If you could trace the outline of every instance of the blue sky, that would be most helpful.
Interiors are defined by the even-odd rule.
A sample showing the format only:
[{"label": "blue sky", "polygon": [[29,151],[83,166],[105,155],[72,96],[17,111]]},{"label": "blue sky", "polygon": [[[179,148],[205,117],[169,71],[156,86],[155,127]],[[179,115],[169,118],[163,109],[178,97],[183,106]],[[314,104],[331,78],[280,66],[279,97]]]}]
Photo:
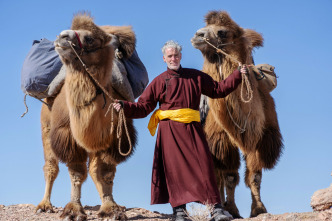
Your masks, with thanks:
[{"label": "blue sky", "polygon": [[[30,112],[23,118],[19,118],[25,110],[23,102],[23,93],[20,88],[20,78],[23,61],[31,46],[33,40],[44,38],[54,40],[61,31],[70,27],[73,14],[83,10],[91,11],[97,25],[132,25],[137,37],[137,50],[148,71],[150,81],[167,68],[162,60],[161,48],[164,42],[171,39],[177,40],[183,47],[182,66],[201,69],[203,62],[201,52],[191,46],[190,39],[198,29],[204,26],[204,15],[211,10],[226,10],[241,27],[253,29],[263,34],[265,40],[264,47],[256,50],[254,54],[256,64],[267,63],[274,65],[278,76],[278,86],[272,93],[275,100],[280,125],[285,147],[284,153],[275,169],[263,172],[262,199],[269,212],[275,214],[311,211],[310,198],[316,190],[327,187],[331,184],[332,160],[331,138],[332,134],[332,105],[331,68],[332,4],[331,0],[303,1],[295,0],[265,1],[261,0],[245,1],[206,0],[130,1],[97,0],[93,1],[67,1],[59,0],[54,2],[42,1],[10,1],[0,0],[0,18],[2,30],[0,37],[0,73],[3,80],[0,93],[1,102],[0,115],[1,120],[0,133],[1,146],[0,171],[0,204],[7,205],[25,203],[38,204],[44,195],[43,156],[40,127],[40,102],[30,97],[27,100]],[[118,166],[114,189],[114,197],[118,203],[127,207],[139,207],[167,213],[171,212],[170,205],[150,205],[150,183],[155,137],[151,137],[146,127],[149,118],[134,120],[139,140],[135,155],[125,163]],[[59,174],[54,186],[51,200],[54,206],[63,207],[70,199],[70,181],[66,166],[61,164]],[[240,172],[241,180],[236,192],[236,202],[243,217],[249,217],[251,204],[250,191],[244,184],[243,162]],[[82,204],[92,206],[102,204],[92,181],[89,177],[82,187]]]}]

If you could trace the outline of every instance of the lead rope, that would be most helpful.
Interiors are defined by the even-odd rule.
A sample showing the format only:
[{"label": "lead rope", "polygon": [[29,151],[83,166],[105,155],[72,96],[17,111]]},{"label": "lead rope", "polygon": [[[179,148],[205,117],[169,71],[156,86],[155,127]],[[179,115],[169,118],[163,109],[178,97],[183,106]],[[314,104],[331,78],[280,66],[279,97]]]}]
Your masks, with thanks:
[{"label": "lead rope", "polygon": [[[117,128],[117,138],[119,141],[118,150],[119,148],[119,153],[123,156],[127,156],[131,153],[132,149],[132,144],[130,139],[126,121],[123,108],[122,107],[119,111],[119,118]],[[73,47],[74,44],[70,41],[68,41],[70,46],[82,64],[89,76],[91,77],[95,84],[97,84],[99,88],[103,91],[112,102],[114,101],[114,99],[102,85],[95,78],[89,71],[85,64],[81,59],[77,52],[76,51]],[[126,134],[128,139],[129,145],[129,149],[127,153],[123,153],[121,149],[122,126],[123,123],[124,125]],[[111,114],[111,133],[113,133],[114,126],[113,121],[114,123],[114,118],[113,109],[112,107]],[[110,110],[113,103],[112,103],[111,103],[108,108],[106,114],[105,112],[105,117],[106,117]]]},{"label": "lead rope", "polygon": [[[241,134],[245,132],[246,130],[247,122],[252,110],[250,105],[250,110],[246,118],[243,128],[240,127],[236,122],[232,116],[232,115],[230,112],[227,102],[225,98],[225,103],[227,110],[228,113],[231,119],[234,124],[239,130]],[[245,78],[248,83],[246,83],[247,87],[247,93],[249,90],[249,86],[251,91],[251,96],[249,101],[246,101],[242,98],[243,94],[242,95],[243,87],[243,82],[242,80],[241,94],[241,98],[242,102],[247,103],[251,101],[252,97],[252,92],[249,81],[247,77],[245,74],[242,74],[242,78],[244,76],[246,76],[246,78]],[[223,79],[223,78],[221,66],[221,62],[220,55],[217,53],[219,64],[219,74],[222,81]],[[213,45],[208,42],[210,45],[214,47]],[[208,41],[206,40],[205,40],[206,42]],[[236,58],[235,60],[237,61]],[[238,63],[240,63],[239,61]],[[218,53],[218,50],[217,51]]]},{"label": "lead rope", "polygon": [[[250,84],[248,77],[244,74],[242,74],[242,78],[243,80],[241,86],[241,98],[242,102],[247,103],[248,103],[252,100],[253,96],[253,91]],[[242,63],[234,57],[228,54],[222,50],[218,48],[209,42],[207,38],[203,38],[204,41],[212,47],[216,49],[218,55],[219,61],[220,64],[220,58],[218,53],[221,53],[228,57],[232,60],[237,63]],[[247,93],[247,95],[248,99],[244,99],[244,84],[246,85]],[[221,74],[221,69],[220,72]],[[219,68],[220,70],[220,67]]]}]

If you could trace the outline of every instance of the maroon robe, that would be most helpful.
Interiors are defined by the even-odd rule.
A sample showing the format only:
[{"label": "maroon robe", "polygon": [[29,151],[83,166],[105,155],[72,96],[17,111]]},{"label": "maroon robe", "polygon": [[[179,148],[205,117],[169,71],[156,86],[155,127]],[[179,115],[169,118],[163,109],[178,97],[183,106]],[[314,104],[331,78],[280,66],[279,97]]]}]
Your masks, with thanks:
[{"label": "maroon robe", "polygon": [[[160,121],[157,136],[153,163],[151,193],[151,204],[156,204],[169,203],[174,207],[191,202],[196,202],[212,204],[220,203],[220,197],[216,182],[211,154],[200,122],[182,123],[166,119]],[[184,108],[190,108],[194,110],[199,110],[201,93],[211,98],[221,98],[226,96],[234,90],[242,80],[240,72],[237,70],[226,79],[218,83],[212,79],[209,75],[197,70],[184,68],[180,67],[178,72],[169,69],[155,78],[148,86],[142,94],[136,103],[123,101],[123,106],[126,118],[141,118],[145,117],[154,110],[158,102],[161,110],[172,110]]]}]

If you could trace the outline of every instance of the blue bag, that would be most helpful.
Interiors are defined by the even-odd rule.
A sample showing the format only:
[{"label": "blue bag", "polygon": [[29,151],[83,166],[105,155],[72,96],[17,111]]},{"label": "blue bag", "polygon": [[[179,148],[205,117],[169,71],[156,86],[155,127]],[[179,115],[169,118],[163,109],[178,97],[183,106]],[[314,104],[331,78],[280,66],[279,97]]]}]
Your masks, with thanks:
[{"label": "blue bag", "polygon": [[60,58],[56,52],[52,41],[50,41],[44,38],[39,41],[37,40],[33,41],[32,47],[26,57],[24,61],[21,73],[21,88],[24,93],[29,95],[38,99],[42,99],[48,97],[48,88],[53,79],[57,76],[62,66]]},{"label": "blue bag", "polygon": [[125,67],[128,74],[127,76],[133,92],[135,98],[139,97],[142,93],[147,85],[149,81],[148,74],[146,69],[144,65],[140,59],[136,50],[135,50],[132,55],[129,59],[125,59],[125,58],[121,60],[123,63]]}]

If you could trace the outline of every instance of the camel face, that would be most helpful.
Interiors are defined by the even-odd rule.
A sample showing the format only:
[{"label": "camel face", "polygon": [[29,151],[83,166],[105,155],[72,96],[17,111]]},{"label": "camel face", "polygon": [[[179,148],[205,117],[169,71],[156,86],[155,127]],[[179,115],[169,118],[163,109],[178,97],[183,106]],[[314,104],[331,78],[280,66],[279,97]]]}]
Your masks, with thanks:
[{"label": "camel face", "polygon": [[235,23],[229,16],[227,12],[221,11],[212,11],[205,16],[206,27],[199,29],[191,40],[192,45],[201,51],[203,55],[211,61],[215,61],[218,59],[216,51],[216,48],[221,49],[226,52],[230,53],[231,52],[238,51],[238,47],[244,32],[242,28]]},{"label": "camel face", "polygon": [[[72,44],[73,48],[79,53],[83,46],[81,39],[84,39],[84,36],[88,36],[90,34],[86,32],[88,31],[84,31],[84,33],[80,32],[76,32],[72,30],[64,30],[59,35],[54,43],[55,49],[58,54],[64,59],[69,60],[71,60],[76,57],[76,55],[71,47],[71,43]],[[80,33],[81,37],[79,35]]]},{"label": "camel face", "polygon": [[191,40],[192,45],[196,48],[200,50],[204,53],[208,53],[208,50],[214,50],[205,40],[209,41],[212,44],[217,47],[221,49],[227,45],[232,44],[233,36],[232,32],[225,27],[221,26],[214,25],[210,25],[203,28],[199,29]]},{"label": "camel face", "polygon": [[83,14],[78,14],[73,18],[71,30],[65,30],[61,32],[54,43],[55,49],[60,56],[64,64],[68,65],[71,64],[75,67],[75,63],[81,62],[76,58],[78,54],[84,63],[89,66],[94,65],[99,65],[106,62],[104,60],[99,58],[112,59],[105,55],[112,54],[108,51],[113,47],[109,44],[112,38],[112,37],[103,31],[101,28],[94,24],[93,19],[89,15]]}]

